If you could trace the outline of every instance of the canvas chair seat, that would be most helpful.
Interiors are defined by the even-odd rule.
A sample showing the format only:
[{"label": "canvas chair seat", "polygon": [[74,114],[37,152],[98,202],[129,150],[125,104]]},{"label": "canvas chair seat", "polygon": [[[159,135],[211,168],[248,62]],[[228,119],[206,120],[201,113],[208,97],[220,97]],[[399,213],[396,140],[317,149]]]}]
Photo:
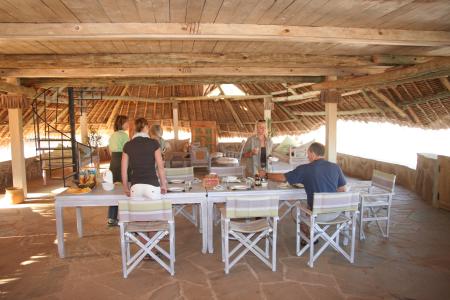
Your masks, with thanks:
[{"label": "canvas chair seat", "polygon": [[243,222],[231,221],[230,224],[230,230],[237,231],[235,232],[251,233],[260,232],[265,230],[269,230],[272,228],[271,227],[267,219],[258,219],[258,220]]},{"label": "canvas chair seat", "polygon": [[150,222],[131,222],[126,224],[125,227],[125,232],[149,232],[158,231],[169,230],[169,226],[168,222],[158,221],[152,221]]},{"label": "canvas chair seat", "polygon": [[[332,220],[326,221],[324,221],[316,220],[315,224],[326,225],[334,225],[344,223],[350,221],[350,218],[342,214],[341,214],[336,218]],[[310,224],[309,220],[304,220],[304,224],[305,222],[310,228]]]}]

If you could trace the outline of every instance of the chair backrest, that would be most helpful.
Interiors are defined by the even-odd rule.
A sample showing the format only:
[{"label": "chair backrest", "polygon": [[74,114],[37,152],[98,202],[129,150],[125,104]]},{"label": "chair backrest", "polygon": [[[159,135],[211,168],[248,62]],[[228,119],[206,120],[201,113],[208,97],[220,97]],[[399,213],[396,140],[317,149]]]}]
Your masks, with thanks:
[{"label": "chair backrest", "polygon": [[166,199],[151,199],[139,197],[132,197],[125,200],[119,200],[119,206],[118,217],[121,222],[162,221],[172,220],[172,206],[170,201]]},{"label": "chair backrest", "polygon": [[191,161],[193,164],[196,163],[207,163],[209,160],[209,151],[207,147],[201,147],[195,148],[197,147],[192,147],[191,152]]},{"label": "chair backrest", "polygon": [[214,173],[218,175],[219,177],[226,176],[238,176],[242,177],[244,176],[245,168],[244,166],[233,166],[231,167],[211,167],[210,169],[210,173]]},{"label": "chair backrest", "polygon": [[279,196],[235,196],[226,198],[226,212],[227,218],[241,218],[264,217],[274,217],[278,216]]},{"label": "chair backrest", "polygon": [[373,171],[372,178],[372,186],[379,188],[380,188],[389,192],[393,194],[395,186],[396,175],[387,173],[374,169]]},{"label": "chair backrest", "polygon": [[239,153],[238,157],[237,157],[239,161],[241,161],[243,154],[244,149],[246,142],[246,140],[243,140],[241,143],[240,150],[239,148]]},{"label": "chair backrest", "polygon": [[314,193],[313,214],[316,215],[320,214],[337,212],[354,211],[358,210],[358,206],[360,201],[359,192],[337,192],[335,193]]},{"label": "chair backrest", "polygon": [[307,151],[309,147],[314,141],[309,142],[311,143],[304,144],[298,147],[294,147],[290,146],[289,151],[289,163],[295,165],[307,164],[309,161],[307,155]]},{"label": "chair backrest", "polygon": [[194,171],[193,167],[186,167],[182,168],[165,168],[165,171],[167,180],[180,179],[194,180]]}]

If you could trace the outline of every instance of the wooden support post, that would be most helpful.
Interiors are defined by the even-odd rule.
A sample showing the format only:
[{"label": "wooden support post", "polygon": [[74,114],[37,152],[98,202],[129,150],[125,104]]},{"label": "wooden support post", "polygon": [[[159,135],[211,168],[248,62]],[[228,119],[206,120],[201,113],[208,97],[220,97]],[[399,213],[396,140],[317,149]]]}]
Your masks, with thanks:
[{"label": "wooden support post", "polygon": [[14,108],[12,109],[8,109],[9,128],[11,143],[11,160],[12,166],[13,186],[19,188],[23,189],[25,199],[27,195],[26,165],[25,163],[24,150],[23,128],[22,109],[20,108]]},{"label": "wooden support post", "polygon": [[270,97],[266,97],[265,99],[264,97],[264,119],[266,123],[266,133],[269,138],[273,137],[272,136],[272,118],[271,113],[273,109],[273,105],[272,100]]},{"label": "wooden support post", "polygon": [[[325,143],[326,151],[326,158],[328,161],[336,163],[337,159],[337,106],[340,99],[340,94],[335,90],[326,90],[321,92],[321,101],[325,103],[325,107],[326,133],[326,145]],[[336,77],[329,77],[328,80],[336,80]]]},{"label": "wooden support post", "polygon": [[75,112],[75,104],[73,91],[73,87],[68,87],[69,109],[69,118],[71,137],[72,158],[73,168],[73,172],[77,172],[76,173],[73,179],[78,180],[79,176],[78,175],[79,168],[78,167],[78,157],[76,139],[76,133]]},{"label": "wooden support post", "polygon": [[[8,111],[9,128],[11,149],[11,160],[12,168],[13,186],[18,188],[22,188],[25,199],[27,196],[26,163],[24,153],[23,122],[22,109],[20,105],[15,108],[9,108]],[[16,78],[6,78],[6,85],[19,88],[20,86],[20,81]],[[12,95],[16,95],[13,92]]]},{"label": "wooden support post", "polygon": [[174,102],[172,103],[173,117],[173,123],[174,139],[177,140],[178,140],[179,136],[178,127],[178,116],[179,118],[178,111],[178,102]]}]

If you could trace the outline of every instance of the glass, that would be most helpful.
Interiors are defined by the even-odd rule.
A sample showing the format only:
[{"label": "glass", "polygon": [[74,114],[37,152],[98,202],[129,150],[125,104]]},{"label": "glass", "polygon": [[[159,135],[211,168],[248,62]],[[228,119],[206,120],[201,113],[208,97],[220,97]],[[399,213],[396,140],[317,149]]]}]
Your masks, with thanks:
[{"label": "glass", "polygon": [[192,184],[190,180],[185,179],[185,190],[186,192],[190,191],[191,187],[192,189]]}]

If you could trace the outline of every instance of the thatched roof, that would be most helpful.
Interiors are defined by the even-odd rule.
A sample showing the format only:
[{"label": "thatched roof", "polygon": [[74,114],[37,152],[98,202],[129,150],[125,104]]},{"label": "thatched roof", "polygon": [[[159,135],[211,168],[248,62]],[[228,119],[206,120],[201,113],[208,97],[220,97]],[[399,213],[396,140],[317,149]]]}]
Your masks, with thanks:
[{"label": "thatched roof", "polygon": [[[92,128],[109,129],[116,114],[127,114],[132,118],[142,116],[155,122],[161,122],[169,131],[172,124],[172,105],[178,102],[180,125],[187,128],[192,120],[217,121],[220,136],[246,135],[253,131],[254,121],[263,118],[263,98],[274,100],[273,123],[275,134],[300,134],[324,124],[324,105],[319,99],[320,90],[337,89],[343,94],[338,106],[340,120],[383,121],[424,128],[448,128],[450,123],[449,79],[450,71],[450,6],[448,0],[424,1],[288,1],[260,0],[138,1],[134,0],[112,1],[74,1],[56,0],[37,3],[8,2],[0,8],[0,76],[21,79],[19,88],[0,80],[0,91],[19,94],[31,97],[49,87],[48,98],[58,89],[64,102],[65,88],[69,86],[104,89],[101,99],[89,101],[89,121]],[[207,93],[222,83],[234,83],[244,92],[246,96],[205,99]],[[8,133],[6,108],[0,108],[0,139],[6,141]],[[67,110],[63,103],[56,111],[52,103],[53,113],[59,112],[58,127],[67,131]],[[24,121],[26,134],[32,131],[30,107],[24,109]],[[334,85],[328,81],[329,77],[337,78]]]}]

